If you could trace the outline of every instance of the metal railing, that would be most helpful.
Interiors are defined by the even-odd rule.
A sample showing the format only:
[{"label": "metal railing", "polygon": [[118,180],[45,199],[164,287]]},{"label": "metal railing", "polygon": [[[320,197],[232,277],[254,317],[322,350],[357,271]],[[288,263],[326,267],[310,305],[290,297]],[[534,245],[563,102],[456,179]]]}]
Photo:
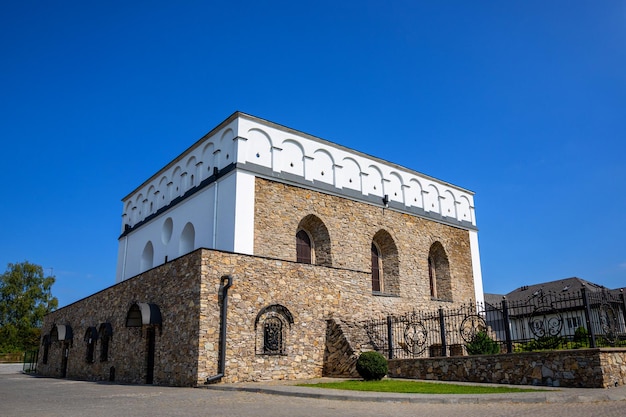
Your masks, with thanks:
[{"label": "metal railing", "polygon": [[500,352],[505,353],[536,350],[615,346],[626,346],[626,302],[623,293],[612,291],[590,291],[583,287],[578,291],[565,294],[545,293],[540,290],[530,295],[526,300],[510,303],[504,297],[500,302],[479,304],[472,302],[453,308],[440,308],[434,311],[415,311],[400,315],[392,315],[366,321],[362,323],[373,347],[390,359],[444,356],[457,356],[467,354],[467,346],[479,332],[484,332],[500,345]]}]

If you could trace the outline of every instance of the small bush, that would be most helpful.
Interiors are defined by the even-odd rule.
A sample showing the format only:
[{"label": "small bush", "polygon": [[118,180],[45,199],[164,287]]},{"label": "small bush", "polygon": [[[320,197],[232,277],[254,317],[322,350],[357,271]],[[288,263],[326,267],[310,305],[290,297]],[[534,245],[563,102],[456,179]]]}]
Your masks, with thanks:
[{"label": "small bush", "polygon": [[588,333],[587,329],[581,326],[575,330],[573,341],[581,345],[588,343]]},{"label": "small bush", "polygon": [[386,358],[381,354],[375,351],[369,351],[367,352],[363,352],[359,357],[356,364],[357,371],[362,378],[367,381],[382,379],[388,372],[388,364]]},{"label": "small bush", "polygon": [[491,338],[487,333],[483,331],[478,331],[466,345],[467,352],[471,355],[490,354],[496,354],[500,352],[500,348],[498,343]]},{"label": "small bush", "polygon": [[551,350],[555,350],[564,345],[566,341],[563,337],[557,336],[542,336],[523,345],[522,348],[523,351]]}]

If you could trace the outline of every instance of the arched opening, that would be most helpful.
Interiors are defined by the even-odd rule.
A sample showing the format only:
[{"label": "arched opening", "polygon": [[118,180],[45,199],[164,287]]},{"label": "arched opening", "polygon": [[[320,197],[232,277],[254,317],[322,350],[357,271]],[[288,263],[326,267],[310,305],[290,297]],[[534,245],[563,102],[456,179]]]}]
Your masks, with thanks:
[{"label": "arched opening", "polygon": [[312,262],[312,255],[311,240],[307,232],[301,229],[296,235],[296,250],[297,262],[311,264]]},{"label": "arched opening", "polygon": [[84,336],[84,341],[86,344],[86,355],[85,357],[86,363],[94,363],[94,355],[96,342],[98,338],[98,333],[95,327],[89,327],[86,332]]},{"label": "arched opening", "polygon": [[449,263],[447,255],[443,246],[440,242],[435,242],[430,247],[428,259],[428,270],[430,290],[431,297],[439,300],[452,301],[452,289]]},{"label": "arched opening", "polygon": [[293,317],[287,308],[279,304],[275,304],[263,308],[258,314],[255,321],[256,343],[256,353],[264,355],[285,355],[288,338],[288,333],[291,326],[294,322]]},{"label": "arched opening", "polygon": [[189,253],[194,249],[195,241],[195,231],[194,227],[192,223],[187,223],[182,231],[179,243],[179,255],[183,255]]},{"label": "arched opening", "polygon": [[108,361],[109,351],[109,344],[112,337],[112,327],[110,323],[101,323],[99,328],[98,335],[100,342],[100,361],[104,362]]},{"label": "arched opening", "polygon": [[140,272],[143,272],[153,267],[154,257],[154,251],[152,243],[149,240],[146,244],[142,253],[140,264]]},{"label": "arched opening", "polygon": [[393,238],[386,230],[380,230],[373,236],[371,247],[372,292],[377,293],[377,292],[394,295],[399,295],[400,291],[399,276],[399,259],[397,247]]},{"label": "arched opening", "polygon": [[331,243],[329,232],[325,225],[319,217],[311,214],[304,217],[300,222],[297,229],[296,240],[296,257],[298,262],[309,263],[326,266],[332,266]]}]

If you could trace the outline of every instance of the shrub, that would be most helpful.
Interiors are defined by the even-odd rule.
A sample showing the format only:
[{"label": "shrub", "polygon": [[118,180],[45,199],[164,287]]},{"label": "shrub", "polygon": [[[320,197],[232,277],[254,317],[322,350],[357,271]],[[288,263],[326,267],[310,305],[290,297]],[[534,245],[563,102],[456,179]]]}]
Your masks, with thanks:
[{"label": "shrub", "polygon": [[492,339],[485,331],[478,331],[466,345],[467,352],[471,355],[490,354],[496,354],[500,352],[500,348],[497,342]]},{"label": "shrub", "polygon": [[587,344],[588,342],[588,333],[587,329],[581,326],[575,330],[573,341],[580,345]]},{"label": "shrub", "polygon": [[554,350],[565,344],[565,338],[558,336],[542,336],[523,345],[521,350],[525,351],[550,350]]},{"label": "shrub", "polygon": [[375,351],[369,351],[367,352],[363,352],[359,357],[356,364],[357,371],[362,378],[367,381],[382,379],[388,372],[388,364],[386,358],[381,354]]}]

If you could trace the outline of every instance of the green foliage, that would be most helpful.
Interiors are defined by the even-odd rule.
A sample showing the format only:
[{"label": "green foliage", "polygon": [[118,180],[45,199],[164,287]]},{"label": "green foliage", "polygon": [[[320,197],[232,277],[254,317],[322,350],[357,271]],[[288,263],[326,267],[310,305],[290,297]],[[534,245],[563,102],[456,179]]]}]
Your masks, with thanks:
[{"label": "green foliage", "polygon": [[25,261],[17,264],[8,264],[7,270],[0,276],[0,353],[20,351],[37,348],[39,344],[40,330],[45,314],[57,308],[58,301],[51,293],[51,288],[56,279],[52,276],[44,276],[43,267]]},{"label": "green foliage", "polygon": [[523,351],[551,350],[556,349],[567,344],[567,340],[560,336],[544,336],[537,339],[531,341],[520,346]]},{"label": "green foliage", "polygon": [[478,331],[466,345],[467,352],[471,355],[492,354],[496,354],[500,352],[500,348],[499,344],[495,341],[484,331]]},{"label": "green foliage", "polygon": [[589,335],[587,329],[581,326],[575,330],[575,331],[573,339],[574,345],[573,347],[576,348],[587,347],[589,344]]},{"label": "green foliage", "polygon": [[356,366],[357,371],[362,378],[367,381],[378,380],[382,379],[388,373],[388,364],[386,358],[381,354],[375,351],[370,351],[364,352],[358,358]]}]

